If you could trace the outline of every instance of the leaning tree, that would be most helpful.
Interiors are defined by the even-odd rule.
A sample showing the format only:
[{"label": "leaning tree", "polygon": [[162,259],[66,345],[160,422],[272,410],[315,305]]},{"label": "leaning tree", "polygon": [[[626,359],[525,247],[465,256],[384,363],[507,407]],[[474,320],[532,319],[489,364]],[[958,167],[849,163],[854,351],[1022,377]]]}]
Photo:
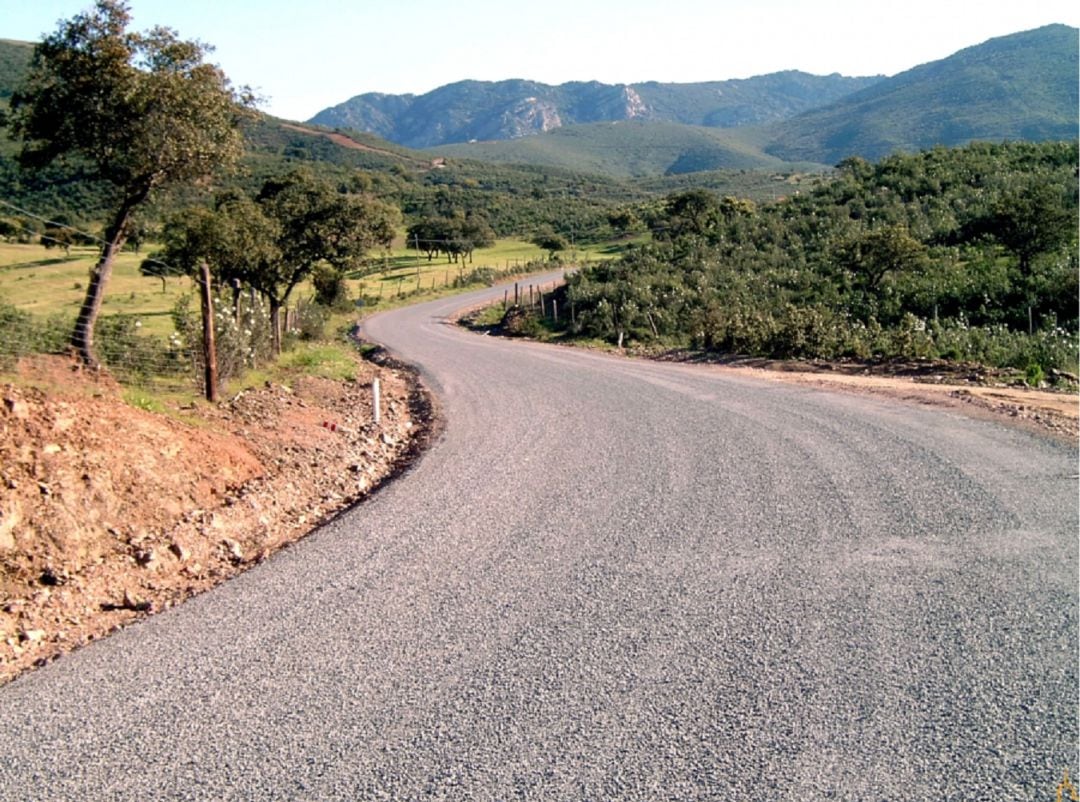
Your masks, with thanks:
[{"label": "leaning tree", "polygon": [[20,160],[24,167],[39,168],[61,159],[83,164],[115,188],[115,204],[105,230],[100,257],[93,269],[71,342],[86,365],[95,366],[94,329],[115,258],[130,234],[134,212],[157,190],[180,183],[204,180],[239,157],[244,145],[238,122],[251,112],[251,94],[234,90],[220,68],[203,62],[210,48],[202,43],[182,40],[169,28],[157,27],[143,33],[129,32],[130,8],[121,0],[98,0],[92,9],[60,23],[57,31],[36,46],[27,80],[11,99],[12,129],[22,143]]}]

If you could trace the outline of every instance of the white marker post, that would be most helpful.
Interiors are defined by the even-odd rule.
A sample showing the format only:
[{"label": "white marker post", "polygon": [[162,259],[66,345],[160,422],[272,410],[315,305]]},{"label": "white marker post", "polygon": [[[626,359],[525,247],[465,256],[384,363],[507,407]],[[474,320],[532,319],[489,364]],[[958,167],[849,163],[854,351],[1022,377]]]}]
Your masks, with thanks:
[{"label": "white marker post", "polygon": [[380,378],[374,378],[372,387],[373,393],[373,422],[378,426],[380,422],[380,394]]}]

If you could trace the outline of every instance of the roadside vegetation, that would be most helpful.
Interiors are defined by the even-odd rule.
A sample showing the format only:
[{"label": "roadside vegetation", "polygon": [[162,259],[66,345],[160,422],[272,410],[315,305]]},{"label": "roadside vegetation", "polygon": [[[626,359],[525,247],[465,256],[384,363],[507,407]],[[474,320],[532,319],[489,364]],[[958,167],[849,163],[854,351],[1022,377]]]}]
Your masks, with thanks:
[{"label": "roadside vegetation", "polygon": [[776,357],[839,359],[943,359],[1017,368],[1036,381],[1053,371],[1077,372],[1077,144],[981,144],[888,157],[875,165],[854,157],[842,163],[836,177],[806,194],[763,206],[701,190],[687,190],[636,212],[652,233],[652,241],[632,248],[620,259],[593,265],[573,274],[555,300],[564,311],[562,319],[518,323],[536,333],[620,345],[697,349],[707,352]]},{"label": "roadside vegetation", "polygon": [[537,175],[524,203],[507,202],[513,193],[525,189],[516,173],[492,169],[482,179],[392,148],[264,120],[252,112],[250,94],[203,60],[208,48],[163,28],[130,32],[130,8],[121,0],[99,0],[91,9],[61,23],[36,48],[5,47],[0,80],[7,88],[0,99],[6,126],[0,153],[0,305],[0,369],[12,369],[20,357],[36,353],[75,353],[86,367],[105,366],[152,405],[152,393],[196,386],[211,400],[246,373],[288,364],[320,373],[339,361],[333,350],[351,347],[342,335],[363,311],[481,285],[543,265],[540,256],[552,248],[527,242],[532,228],[546,232],[565,222],[571,253],[598,239],[606,222],[599,204],[584,198],[590,182],[566,175],[548,185],[551,175]]}]

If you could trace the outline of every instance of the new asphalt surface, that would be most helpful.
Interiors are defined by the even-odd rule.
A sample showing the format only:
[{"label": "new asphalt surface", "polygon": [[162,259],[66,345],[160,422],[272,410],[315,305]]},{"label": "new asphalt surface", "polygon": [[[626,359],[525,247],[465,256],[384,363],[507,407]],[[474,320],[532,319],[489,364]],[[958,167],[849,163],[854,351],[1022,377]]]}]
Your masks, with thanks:
[{"label": "new asphalt surface", "polygon": [[0,688],[0,799],[681,800],[712,799],[1052,800],[1065,770],[1078,777],[1078,493],[1076,448],[955,413],[730,376],[719,369],[651,363],[471,334],[448,324],[446,316],[479,294],[377,315],[365,324],[366,335],[420,366],[445,415],[445,433],[415,469],[333,523],[236,580]]}]

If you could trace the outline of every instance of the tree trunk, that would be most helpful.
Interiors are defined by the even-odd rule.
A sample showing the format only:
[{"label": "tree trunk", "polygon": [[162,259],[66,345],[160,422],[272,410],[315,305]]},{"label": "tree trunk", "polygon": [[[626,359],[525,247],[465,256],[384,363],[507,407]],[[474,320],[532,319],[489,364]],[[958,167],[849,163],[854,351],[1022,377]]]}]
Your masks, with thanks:
[{"label": "tree trunk", "polygon": [[240,308],[241,286],[238,280],[233,279],[232,286],[232,310],[234,321],[239,324],[240,321]]},{"label": "tree trunk", "polygon": [[281,302],[276,298],[272,296],[268,296],[272,342],[272,353],[275,358],[281,355],[281,333],[280,316]]},{"label": "tree trunk", "polygon": [[97,369],[100,365],[94,353],[94,329],[102,307],[106,287],[110,277],[116,256],[122,248],[127,236],[127,228],[132,212],[145,196],[126,198],[106,233],[106,240],[97,263],[91,271],[87,292],[79,313],[70,342],[72,346],[85,366]]}]

